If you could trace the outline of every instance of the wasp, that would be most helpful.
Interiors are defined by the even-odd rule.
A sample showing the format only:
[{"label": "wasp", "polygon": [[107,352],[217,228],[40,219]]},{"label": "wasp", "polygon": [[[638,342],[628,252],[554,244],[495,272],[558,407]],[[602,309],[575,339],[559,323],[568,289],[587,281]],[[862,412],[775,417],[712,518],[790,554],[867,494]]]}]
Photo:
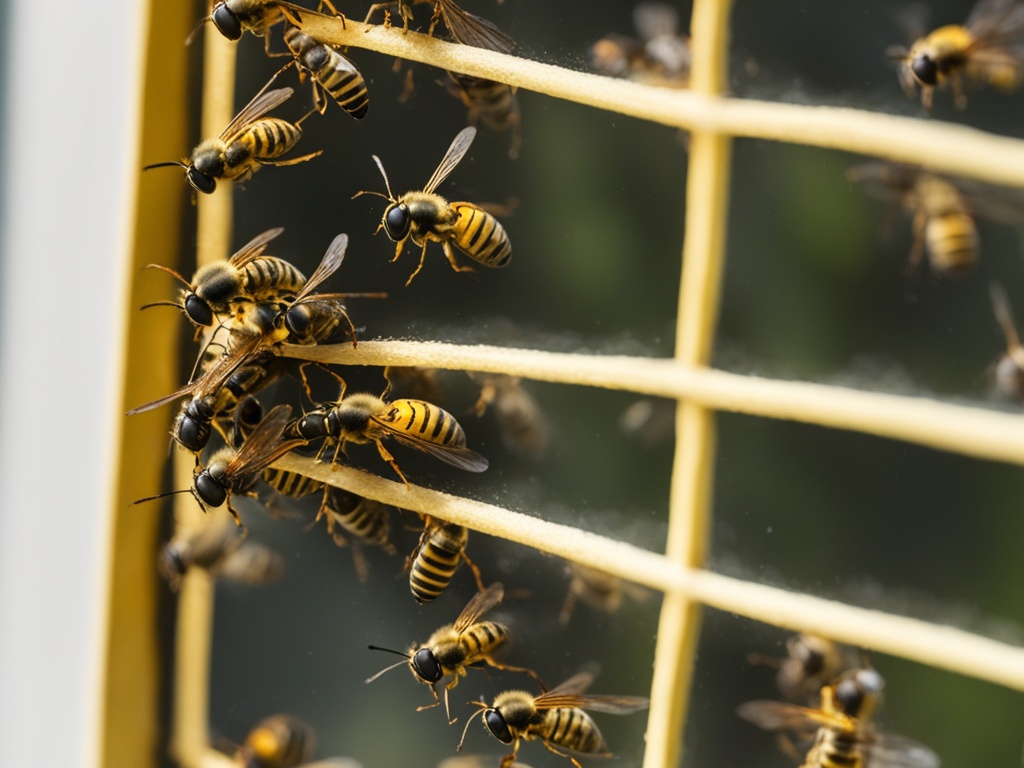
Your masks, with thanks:
[{"label": "wasp", "polygon": [[[336,544],[343,546],[348,544],[344,534],[349,534],[361,544],[380,546],[393,553],[394,549],[390,542],[390,533],[389,506],[380,502],[365,498],[333,486],[325,486],[325,492],[318,518],[322,516],[326,516],[328,529],[334,538]],[[335,532],[334,525],[339,526],[344,533]]]},{"label": "wasp", "polygon": [[848,670],[856,667],[858,661],[855,649],[820,636],[800,633],[789,637],[786,642],[787,656],[780,658],[754,653],[748,655],[748,662],[755,664],[763,664],[777,668],[776,684],[783,697],[794,702],[819,705],[821,689]]},{"label": "wasp", "polygon": [[930,268],[937,274],[959,277],[966,276],[974,267],[979,257],[980,243],[976,224],[965,195],[951,182],[940,176],[912,166],[888,163],[870,163],[848,169],[847,175],[851,180],[865,183],[868,189],[880,197],[898,200],[913,217],[912,226],[914,239],[907,265],[908,274],[913,275],[919,269],[923,255],[927,253]]},{"label": "wasp", "polygon": [[404,27],[407,31],[413,15],[410,5],[434,2],[433,13],[427,35],[433,35],[438,21],[442,21],[453,39],[460,44],[483,48],[503,53],[508,53],[515,49],[515,41],[488,20],[464,10],[452,0],[392,0],[388,2],[377,3],[371,6],[364,21],[368,24],[374,13],[397,3]]},{"label": "wasp", "polygon": [[627,595],[636,600],[645,601],[651,597],[651,593],[638,585],[627,582],[620,578],[599,570],[570,561],[567,566],[570,577],[570,582],[566,597],[559,614],[559,623],[564,626],[568,624],[578,598],[594,609],[606,614],[616,613],[621,607],[624,599]]},{"label": "wasp", "polygon": [[294,716],[285,714],[276,714],[263,719],[249,732],[239,752],[246,768],[294,768],[303,764],[312,759],[315,749],[315,732],[311,726],[304,721]]},{"label": "wasp", "polygon": [[521,114],[516,96],[516,88],[500,82],[455,72],[448,71],[447,89],[452,96],[459,99],[468,110],[468,118],[470,125],[482,124],[489,129],[498,132],[511,131],[511,144],[508,155],[512,159],[518,158],[522,142],[522,131]]},{"label": "wasp", "polygon": [[[214,25],[223,36],[232,41],[238,41],[246,30],[255,36],[264,38],[265,47],[269,55],[269,29],[284,20],[291,24],[299,24],[303,13],[309,14],[310,10],[283,0],[220,0],[214,4],[211,15],[201,20],[187,42],[206,21],[212,21]],[[321,0],[318,6],[321,12],[325,6],[336,16],[341,18],[344,24],[344,17],[336,11],[330,0]]]},{"label": "wasp", "polygon": [[508,768],[515,760],[521,741],[540,740],[550,752],[569,759],[576,768],[583,768],[578,760],[559,748],[582,754],[608,757],[613,756],[598,728],[586,709],[614,714],[627,714],[647,708],[650,701],[642,697],[599,695],[583,695],[593,680],[593,673],[581,672],[552,689],[537,696],[520,689],[499,693],[490,706],[483,702],[472,702],[479,709],[467,721],[463,739],[473,718],[482,713],[485,728],[499,741],[512,747],[512,752],[502,759],[500,768]]},{"label": "wasp", "polygon": [[499,426],[504,445],[512,452],[534,459],[539,459],[544,456],[550,441],[550,426],[537,401],[523,386],[520,378],[504,374],[469,372],[470,378],[480,386],[480,395],[474,407],[475,413],[480,417],[489,408],[493,410]]},{"label": "wasp", "polygon": [[940,760],[932,750],[905,737],[878,732],[871,721],[884,685],[884,679],[872,668],[861,668],[848,671],[821,689],[819,708],[810,708],[787,702],[760,700],[745,703],[736,710],[740,717],[764,729],[792,735],[797,741],[810,744],[801,768],[868,768],[872,766],[899,766],[903,768],[938,768]]},{"label": "wasp", "polygon": [[392,193],[387,175],[380,159],[374,154],[373,159],[385,180],[387,195],[371,191],[360,191],[354,197],[371,193],[390,201],[377,231],[383,228],[390,239],[397,243],[394,261],[399,258],[408,239],[421,248],[420,263],[405,283],[409,285],[423,267],[427,245],[431,241],[440,243],[451,267],[457,272],[472,271],[471,267],[461,266],[456,262],[452,245],[477,262],[489,267],[504,267],[511,259],[511,245],[505,230],[495,216],[477,205],[466,202],[448,202],[434,192],[466,154],[476,135],[476,129],[468,126],[456,136],[438,167],[422,190],[408,192],[397,198]]},{"label": "wasp", "polygon": [[[291,406],[281,404],[272,409],[238,448],[228,446],[214,453],[202,470],[197,466],[192,488],[171,493],[190,492],[205,512],[208,507],[217,508],[225,504],[237,524],[242,525],[240,516],[231,504],[231,495],[253,495],[253,488],[269,465],[291,450],[306,443],[305,439],[283,439],[284,433],[291,420]],[[132,502],[136,504],[163,497],[170,494],[161,494]]]},{"label": "wasp", "polygon": [[934,89],[950,85],[953,91],[955,107],[965,109],[964,80],[989,85],[1007,91],[1018,88],[1024,78],[1024,56],[1020,47],[1024,25],[1024,5],[1014,0],[979,0],[963,25],[943,26],[916,40],[909,49],[899,46],[890,47],[886,55],[898,61],[898,78],[908,96],[916,96],[917,87],[921,89],[922,104],[929,111],[932,107]]},{"label": "wasp", "polygon": [[204,141],[197,146],[186,160],[157,163],[145,166],[144,170],[160,167],[173,166],[184,168],[187,181],[195,191],[209,195],[215,191],[218,180],[247,181],[262,165],[288,166],[307,161],[321,154],[321,150],[302,156],[283,160],[278,158],[293,148],[301,136],[301,124],[308,114],[294,123],[265,115],[288,99],[294,93],[291,87],[269,90],[262,90],[229,124],[219,136]]},{"label": "wasp", "polygon": [[448,586],[460,564],[465,561],[473,573],[479,590],[485,591],[479,569],[465,553],[468,542],[469,530],[463,526],[428,517],[424,522],[424,529],[415,548],[407,560],[406,565],[410,575],[410,590],[418,603],[423,604],[437,598]]},{"label": "wasp", "polygon": [[244,245],[227,260],[219,260],[203,266],[195,272],[191,281],[172,268],[150,263],[147,268],[158,269],[171,275],[185,286],[176,302],[155,302],[144,307],[167,305],[179,307],[196,327],[211,327],[217,320],[241,322],[256,302],[276,303],[286,298],[293,298],[305,285],[306,277],[286,260],[264,254],[268,244],[283,232],[283,228],[274,228],[261,233]]},{"label": "wasp", "polygon": [[159,570],[173,591],[177,591],[183,576],[189,568],[201,568],[214,577],[245,584],[258,585],[266,584],[279,579],[285,568],[284,558],[277,552],[262,544],[248,540],[244,531],[233,525],[227,517],[218,516],[207,519],[199,529],[176,534],[161,550],[158,561]]},{"label": "wasp", "polygon": [[387,293],[349,293],[315,294],[314,290],[338,270],[343,260],[348,244],[348,235],[339,233],[330,244],[319,266],[294,297],[275,303],[257,304],[258,315],[257,326],[274,340],[295,344],[309,345],[327,342],[336,329],[344,322],[353,345],[356,346],[356,330],[346,310],[343,300],[350,297],[371,298],[386,298]]},{"label": "wasp", "polygon": [[331,464],[335,464],[346,443],[375,443],[380,455],[408,487],[409,483],[392,456],[383,445],[383,440],[390,437],[403,444],[429,454],[453,466],[472,472],[482,472],[489,466],[486,458],[468,448],[464,431],[452,415],[440,408],[424,401],[398,398],[390,403],[366,392],[346,396],[343,389],[340,401],[324,404],[303,416],[296,424],[297,434],[309,441],[327,437],[316,457],[318,461],[330,444],[336,445]]},{"label": "wasp", "polygon": [[[172,438],[185,449],[197,454],[207,446],[213,430],[217,430],[225,440],[230,442],[239,401],[275,381],[284,374],[288,361],[265,350],[260,352],[261,338],[253,334],[235,333],[230,337],[228,350],[209,365],[203,373],[185,386],[165,396],[128,410],[128,416],[144,412],[186,396],[191,396],[182,403],[171,431]],[[259,421],[257,416],[252,425]]]},{"label": "wasp", "polygon": [[594,43],[589,50],[591,67],[602,74],[660,86],[683,88],[688,87],[691,62],[690,39],[678,33],[679,25],[678,13],[675,8],[661,3],[650,2],[638,4],[634,9],[633,16],[638,38],[615,34],[610,34]]},{"label": "wasp", "polygon": [[331,97],[343,110],[357,120],[362,119],[368,111],[369,95],[364,78],[352,62],[333,48],[309,36],[296,27],[288,25],[284,35],[284,41],[294,59],[295,66],[309,74],[313,85],[314,107],[319,114],[323,115],[327,107],[327,96]]},{"label": "wasp", "polygon": [[435,686],[446,677],[452,676],[444,690],[446,715],[452,723],[448,703],[449,691],[456,687],[460,677],[465,676],[467,668],[484,664],[498,669],[527,673],[544,688],[543,684],[532,670],[502,664],[494,659],[494,654],[505,645],[510,635],[507,625],[492,621],[480,621],[481,616],[499,604],[504,596],[503,584],[494,583],[485,590],[474,595],[459,614],[454,623],[443,626],[433,633],[425,643],[412,645],[406,653],[371,645],[372,650],[383,650],[404,656],[406,660],[386,668],[364,681],[369,684],[386,672],[407,663],[417,681],[430,686],[435,703],[418,707],[417,712],[440,705],[440,701]]},{"label": "wasp", "polygon": [[990,286],[990,293],[995,317],[1001,328],[1006,342],[1006,350],[995,365],[995,382],[999,392],[1004,396],[1019,402],[1024,401],[1024,348],[1021,344],[1009,300],[1003,287],[993,282]]}]

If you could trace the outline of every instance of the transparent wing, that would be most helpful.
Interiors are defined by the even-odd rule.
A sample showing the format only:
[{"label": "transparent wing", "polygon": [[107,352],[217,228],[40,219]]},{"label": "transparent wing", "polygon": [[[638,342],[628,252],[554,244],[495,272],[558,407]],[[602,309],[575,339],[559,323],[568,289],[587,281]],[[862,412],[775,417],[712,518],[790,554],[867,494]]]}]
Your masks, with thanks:
[{"label": "transparent wing", "polygon": [[250,482],[275,460],[294,448],[307,442],[302,439],[281,440],[282,436],[291,419],[291,406],[284,404],[278,404],[266,415],[244,441],[233,459],[228,463],[227,472],[233,479],[233,485],[244,486]]},{"label": "transparent wing", "polygon": [[241,110],[220,135],[221,139],[229,144],[251,124],[288,99],[295,91],[290,87],[267,91],[262,90]]},{"label": "transparent wing", "polygon": [[1013,314],[1011,305],[1005,290],[1001,284],[993,282],[989,285],[994,314],[1003,331],[1007,344],[1008,350],[1012,350],[1020,346],[1020,341]]},{"label": "transparent wing", "polygon": [[979,0],[966,20],[965,25],[975,39],[974,48],[986,48],[1006,45],[1018,41],[1024,29],[1024,6],[1014,0]]},{"label": "transparent wing", "polygon": [[516,44],[514,40],[489,21],[466,11],[450,0],[439,0],[438,4],[442,17],[451,36],[460,44],[483,48],[503,53],[508,53],[515,49]]},{"label": "transparent wing", "polygon": [[343,233],[335,237],[325,254],[320,264],[303,286],[296,298],[294,303],[298,303],[336,272],[343,262],[348,243],[348,235]]},{"label": "transparent wing", "polygon": [[186,395],[214,394],[221,388],[230,376],[256,352],[262,340],[260,336],[249,334],[241,335],[241,341],[236,341],[228,352],[220,357],[215,363],[198,378],[169,394],[131,409],[127,413],[133,415],[147,411],[171,402]]},{"label": "transparent wing", "polygon": [[594,695],[557,693],[553,690],[538,697],[534,703],[538,710],[558,708],[578,708],[614,714],[627,714],[649,708],[649,700],[644,697],[605,695]]},{"label": "transparent wing", "polygon": [[485,591],[476,593],[459,615],[453,625],[454,630],[460,633],[476,622],[478,618],[501,602],[504,594],[503,585],[499,583],[493,583]]},{"label": "transparent wing", "polygon": [[867,748],[866,768],[939,768],[941,760],[935,752],[926,746],[899,734],[879,733],[874,736]]},{"label": "transparent wing", "polygon": [[739,717],[765,730],[772,731],[789,731],[798,733],[813,731],[822,726],[829,726],[848,731],[850,723],[847,719],[832,716],[820,710],[812,709],[791,703],[772,700],[753,700],[740,705],[735,712]]},{"label": "transparent wing", "polygon": [[654,2],[640,3],[635,8],[633,14],[634,25],[641,40],[649,41],[663,35],[677,35],[679,27],[678,10],[666,4]]},{"label": "transparent wing", "polygon": [[241,268],[254,259],[262,255],[268,243],[283,233],[284,228],[280,227],[267,230],[260,234],[244,245],[229,258],[229,263],[236,268]]},{"label": "transparent wing", "polygon": [[488,468],[489,462],[485,457],[466,447],[454,446],[446,446],[430,442],[396,429],[392,426],[374,419],[374,422],[378,424],[398,441],[410,447],[428,454],[458,468],[472,472],[483,472]]},{"label": "transparent wing", "polygon": [[476,136],[476,129],[470,126],[459,132],[453,141],[444,157],[426,185],[423,191],[427,193],[432,193],[452,171],[465,155]]}]

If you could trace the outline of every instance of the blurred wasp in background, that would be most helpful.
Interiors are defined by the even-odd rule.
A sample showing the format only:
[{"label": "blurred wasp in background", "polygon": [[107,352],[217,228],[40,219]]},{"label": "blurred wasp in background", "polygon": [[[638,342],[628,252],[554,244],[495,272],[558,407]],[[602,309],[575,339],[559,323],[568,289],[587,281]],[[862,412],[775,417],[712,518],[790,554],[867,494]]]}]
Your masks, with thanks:
[{"label": "blurred wasp in background", "polygon": [[929,112],[932,108],[934,88],[952,87],[956,109],[966,108],[965,82],[989,85],[1005,91],[1016,89],[1024,82],[1024,5],[1016,0],[979,0],[963,25],[946,25],[924,35],[923,19],[916,6],[905,19],[905,25],[917,39],[910,47],[892,46],[887,51],[887,55],[898,62],[899,82],[908,96],[916,96],[917,88],[921,89],[922,104]]},{"label": "blurred wasp in background", "polygon": [[994,366],[994,379],[998,391],[1003,397],[1024,403],[1024,350],[1015,323],[1011,304],[1003,286],[997,283],[990,283],[990,292],[994,314],[1004,336],[1006,349]]},{"label": "blurred wasp in background", "polygon": [[691,62],[689,37],[679,34],[678,10],[664,3],[648,2],[635,5],[633,16],[638,38],[612,33],[594,43],[589,50],[589,60],[592,68],[602,74],[613,77],[624,78],[652,85],[680,88],[688,87]]},{"label": "blurred wasp in background", "polygon": [[757,653],[748,654],[748,663],[766,665],[777,669],[776,684],[783,697],[793,702],[818,706],[822,689],[845,672],[858,666],[860,660],[855,649],[820,636],[802,633],[789,637],[786,642],[787,655],[781,658]]},{"label": "blurred wasp in background", "polygon": [[904,737],[877,731],[871,721],[884,687],[884,679],[872,668],[859,668],[848,671],[821,689],[819,708],[810,708],[787,702],[760,700],[746,702],[736,710],[739,716],[763,729],[780,733],[788,737],[779,743],[795,749],[795,744],[808,745],[801,768],[835,768],[842,766],[865,768],[872,766],[898,766],[902,768],[938,768],[940,761],[937,755],[927,747]]},{"label": "blurred wasp in background", "polygon": [[851,181],[860,182],[871,195],[901,206],[912,218],[913,243],[907,265],[908,276],[917,275],[925,254],[932,274],[962,278],[974,269],[980,254],[980,239],[976,222],[976,216],[1007,224],[1016,224],[1024,220],[1024,198],[1014,192],[963,179],[951,180],[917,166],[885,162],[872,162],[848,168],[847,176]]}]

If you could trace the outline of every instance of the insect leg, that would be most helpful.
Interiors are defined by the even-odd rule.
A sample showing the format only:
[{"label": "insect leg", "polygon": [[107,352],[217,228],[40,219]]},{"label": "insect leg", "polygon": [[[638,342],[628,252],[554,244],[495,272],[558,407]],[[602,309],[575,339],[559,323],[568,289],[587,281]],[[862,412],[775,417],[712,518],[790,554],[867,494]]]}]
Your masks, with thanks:
[{"label": "insect leg", "polygon": [[452,269],[458,272],[472,272],[476,270],[470,266],[460,266],[457,262],[454,252],[449,242],[443,242],[442,247]]},{"label": "insect leg", "polygon": [[380,455],[392,468],[401,479],[408,490],[410,487],[410,483],[400,469],[390,453],[387,450],[380,439],[375,438],[374,441],[376,444]]}]

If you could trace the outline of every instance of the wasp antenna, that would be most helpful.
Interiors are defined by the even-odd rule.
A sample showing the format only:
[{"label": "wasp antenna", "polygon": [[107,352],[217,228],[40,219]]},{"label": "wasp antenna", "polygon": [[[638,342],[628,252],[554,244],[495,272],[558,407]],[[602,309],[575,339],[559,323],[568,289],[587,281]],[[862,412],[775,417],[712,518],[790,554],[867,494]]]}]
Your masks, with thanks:
[{"label": "wasp antenna", "polygon": [[146,171],[155,168],[173,166],[187,169],[188,165],[180,161],[168,161],[159,163],[151,164],[144,166],[142,170]]},{"label": "wasp antenna", "polygon": [[187,37],[185,41],[185,46],[190,46],[201,28],[205,25],[205,23],[213,19],[210,15],[199,20]]},{"label": "wasp antenna", "polygon": [[398,667],[403,666],[406,664],[409,657],[404,653],[390,649],[373,646],[368,647],[373,650],[379,650],[388,652],[403,656],[403,661],[390,665],[363,681],[366,684],[370,684],[387,672]]},{"label": "wasp antenna", "polygon": [[191,285],[190,281],[185,278],[182,274],[172,268],[157,264],[150,263],[145,266],[146,269],[157,269],[169,274],[181,282],[186,286],[190,287]]},{"label": "wasp antenna", "polygon": [[456,748],[456,752],[461,752],[465,737],[470,724],[476,716],[481,714],[486,710],[487,706],[484,702],[476,701],[471,701],[466,703],[468,703],[478,707],[478,710],[471,715],[467,720],[464,728],[462,736]]},{"label": "wasp antenna", "polygon": [[147,497],[131,502],[130,506],[132,506],[146,502],[182,493],[191,493],[191,489],[183,489],[179,490],[167,492]]},{"label": "wasp antenna", "polygon": [[385,182],[386,189],[388,194],[387,199],[391,200],[395,199],[391,189],[388,177],[381,161],[379,157],[373,154],[372,158],[376,164]]},{"label": "wasp antenna", "polygon": [[160,306],[168,306],[173,307],[180,310],[181,306],[179,303],[167,300],[158,301],[145,304],[140,307],[140,310],[144,310],[150,308]]}]

